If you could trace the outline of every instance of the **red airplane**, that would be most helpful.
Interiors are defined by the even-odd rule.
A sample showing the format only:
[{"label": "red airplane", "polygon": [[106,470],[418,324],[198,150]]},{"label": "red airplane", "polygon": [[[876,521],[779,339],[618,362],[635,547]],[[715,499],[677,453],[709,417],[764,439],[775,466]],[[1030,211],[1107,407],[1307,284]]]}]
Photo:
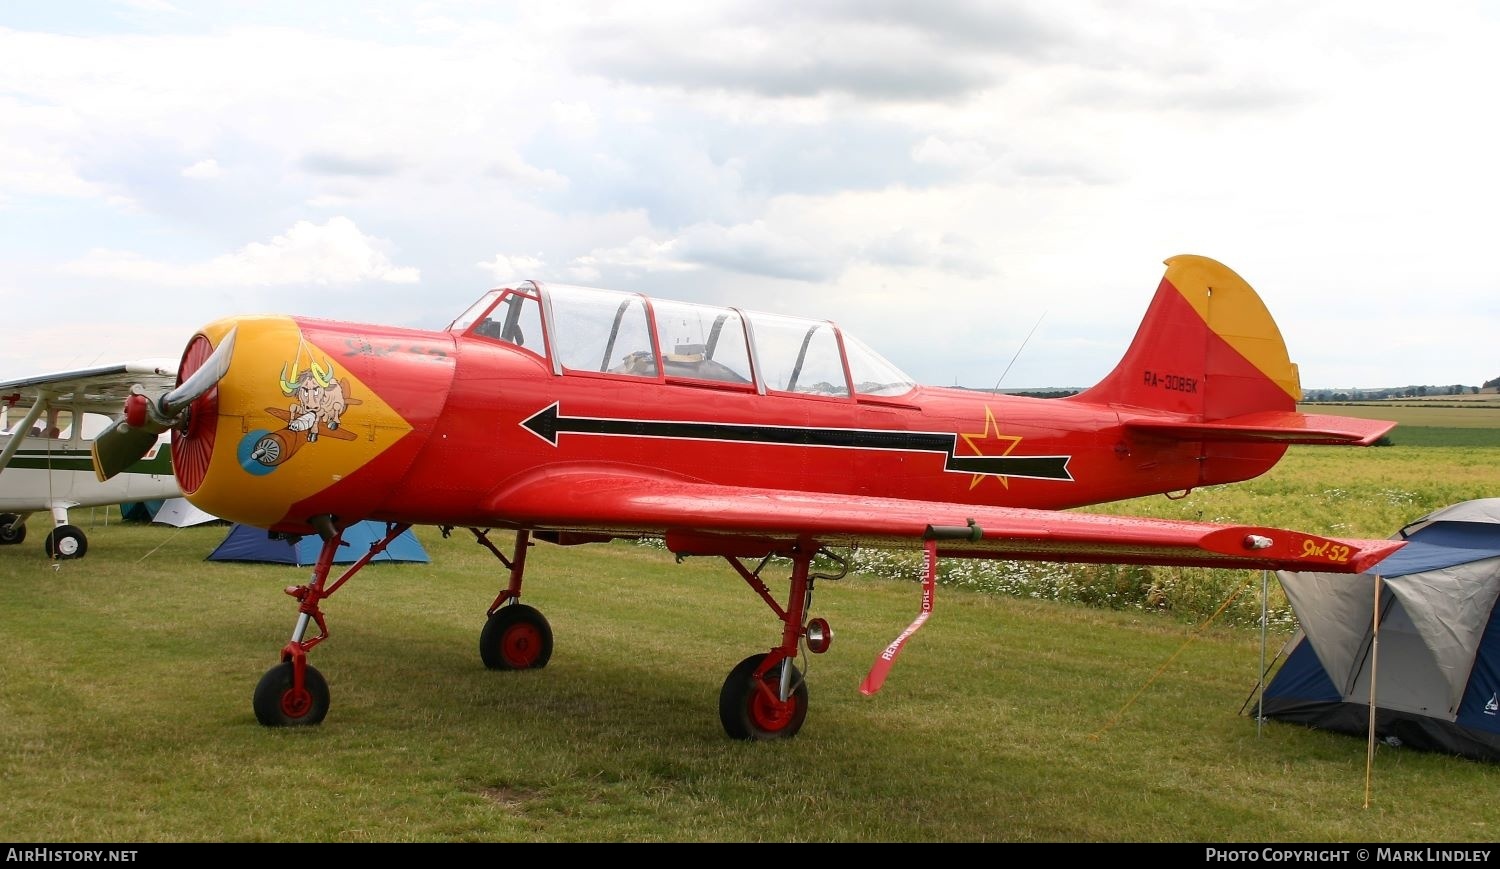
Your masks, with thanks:
[{"label": "red airplane", "polygon": [[[833,638],[827,621],[809,615],[819,553],[846,570],[848,546],[926,548],[928,571],[919,619],[879,655],[862,691],[874,692],[905,641],[931,613],[935,559],[949,557],[1361,572],[1402,544],[1387,540],[1330,539],[1284,529],[1085,514],[1068,508],[1251,479],[1273,467],[1291,444],[1371,445],[1395,423],[1298,413],[1299,379],[1277,327],[1254,290],[1229,268],[1200,256],[1173,257],[1124,360],[1096,386],[1064,399],[1042,399],[919,385],[835,323],[530,280],[489,291],[441,332],[286,316],[236,316],[209,323],[186,345],[175,388],[155,397],[136,389],[116,424],[96,438],[92,457],[101,480],[119,472],[170,429],[173,467],[186,499],[214,515],[286,536],[320,535],[324,546],[309,583],[286,590],[300,602],[294,634],[253,694],[255,714],[265,726],[317,725],[330,708],[329,688],[306,654],[329,635],[321,603],[412,524],[468,528],[505,568],[479,640],[483,664],[498,671],[544,667],[553,651],[553,633],[540,611],[519,602],[529,546],[659,537],[674,554],[722,556],[781,621],[780,643],[735,665],[721,689],[719,713],[727,735],[744,740],[792,737],[808,713],[808,689],[795,661],[800,651],[824,652]],[[331,581],[329,572],[344,528],[369,518],[387,523],[388,537]],[[784,605],[760,576],[773,557],[791,561]],[[508,556],[488,539],[496,528],[516,535]]]}]

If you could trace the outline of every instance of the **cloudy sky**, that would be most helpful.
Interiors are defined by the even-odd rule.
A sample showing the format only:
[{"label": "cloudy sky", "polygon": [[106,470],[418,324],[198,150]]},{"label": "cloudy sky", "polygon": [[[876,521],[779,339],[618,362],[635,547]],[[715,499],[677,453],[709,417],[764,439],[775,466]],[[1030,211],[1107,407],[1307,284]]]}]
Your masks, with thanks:
[{"label": "cloudy sky", "polygon": [[1500,375],[1500,111],[1500,5],[1481,2],[1104,0],[789,0],[650,2],[282,2],[159,0],[0,1],[0,379],[146,356],[175,356],[199,325],[227,314],[276,311],[441,329],[489,286],[528,277],[833,319],[924,383],[1017,388],[1090,385],[1119,360],[1171,256],[1191,252],[1223,261],[1257,289],[1278,321],[1305,388],[1477,384]]}]

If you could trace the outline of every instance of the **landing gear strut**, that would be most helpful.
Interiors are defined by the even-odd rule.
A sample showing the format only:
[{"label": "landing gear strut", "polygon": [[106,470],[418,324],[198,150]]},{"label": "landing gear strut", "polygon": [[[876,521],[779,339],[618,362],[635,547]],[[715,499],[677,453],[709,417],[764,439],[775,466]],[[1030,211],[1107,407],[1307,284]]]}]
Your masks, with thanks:
[{"label": "landing gear strut", "polygon": [[[309,584],[284,588],[285,593],[300,600],[299,615],[290,640],[282,649],[281,662],[266,672],[257,685],[253,697],[253,708],[257,719],[262,725],[270,727],[317,725],[324,720],[330,706],[330,692],[326,680],[318,670],[307,663],[307,653],[330,635],[319,603],[335,592],[411,525],[387,523],[386,536],[370,545],[369,551],[351,565],[331,584],[324,586],[342,541],[342,529],[336,529],[329,517],[318,517],[313,523],[323,541]],[[311,623],[316,623],[319,634],[308,639],[307,633]]]},{"label": "landing gear strut", "polygon": [[800,730],[808,712],[808,689],[804,676],[793,663],[804,638],[811,653],[825,652],[832,643],[832,631],[824,619],[806,620],[806,613],[811,604],[813,585],[816,578],[839,578],[847,572],[847,564],[839,560],[843,569],[838,575],[815,575],[810,572],[811,561],[822,549],[810,542],[800,542],[783,554],[791,558],[793,565],[787,606],[784,610],[775,600],[759,575],[771,558],[768,554],[752,572],[735,555],[723,556],[783,622],[782,644],[766,653],[753,655],[743,660],[730,672],[721,689],[719,705],[720,718],[726,734],[735,739],[758,740],[791,738]]},{"label": "landing gear strut", "polygon": [[513,555],[508,559],[488,538],[488,532],[470,527],[478,543],[491,551],[509,571],[509,584],[498,595],[487,611],[487,621],[480,635],[479,650],[482,661],[488,669],[497,670],[539,669],[546,666],[552,653],[553,635],[548,621],[537,609],[519,603],[527,550],[531,547],[530,534],[527,530],[518,530]]}]

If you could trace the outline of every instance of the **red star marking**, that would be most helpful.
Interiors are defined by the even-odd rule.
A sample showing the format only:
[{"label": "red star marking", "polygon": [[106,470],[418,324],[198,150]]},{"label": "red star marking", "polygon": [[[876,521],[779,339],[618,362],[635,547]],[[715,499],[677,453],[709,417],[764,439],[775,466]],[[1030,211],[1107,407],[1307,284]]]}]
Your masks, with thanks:
[{"label": "red star marking", "polygon": [[[1009,455],[1023,438],[1016,436],[1008,436],[1000,434],[998,425],[990,408],[986,405],[985,424],[984,431],[980,433],[959,435],[975,456]],[[974,489],[987,477],[998,479],[1002,485],[1008,488],[1008,478],[1002,475],[986,474],[974,474],[971,480],[970,489]],[[985,444],[991,445],[989,451],[984,448]]]}]

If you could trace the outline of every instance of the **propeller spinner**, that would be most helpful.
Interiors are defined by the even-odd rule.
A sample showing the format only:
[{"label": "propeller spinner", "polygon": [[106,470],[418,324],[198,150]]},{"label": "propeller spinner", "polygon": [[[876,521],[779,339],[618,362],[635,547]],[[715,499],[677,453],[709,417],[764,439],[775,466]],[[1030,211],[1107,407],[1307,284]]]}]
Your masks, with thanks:
[{"label": "propeller spinner", "polygon": [[93,463],[97,478],[102,482],[111,478],[145,456],[161,433],[180,423],[193,402],[214,387],[227,372],[234,347],[236,330],[232,328],[209,358],[182,383],[154,400],[147,396],[139,385],[132,388],[132,395],[126,400],[124,415],[96,437],[92,445]]}]

